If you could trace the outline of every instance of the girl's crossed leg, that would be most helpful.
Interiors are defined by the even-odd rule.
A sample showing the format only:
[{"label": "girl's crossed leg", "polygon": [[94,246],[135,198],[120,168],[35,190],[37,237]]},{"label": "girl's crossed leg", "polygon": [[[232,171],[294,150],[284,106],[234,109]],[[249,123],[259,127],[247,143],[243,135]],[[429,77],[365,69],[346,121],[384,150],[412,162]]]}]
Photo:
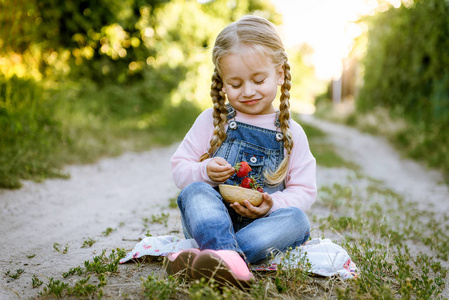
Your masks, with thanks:
[{"label": "girl's crossed leg", "polygon": [[227,208],[219,192],[206,183],[197,182],[185,187],[178,198],[178,205],[181,211],[184,233],[187,238],[194,238],[199,245],[200,249],[225,250],[234,250],[244,255],[249,263],[254,263],[269,258],[271,253],[282,251],[299,246],[308,240],[310,229],[309,221],[305,213],[296,207],[290,207],[278,209],[266,217],[257,219],[235,233],[232,220]]}]

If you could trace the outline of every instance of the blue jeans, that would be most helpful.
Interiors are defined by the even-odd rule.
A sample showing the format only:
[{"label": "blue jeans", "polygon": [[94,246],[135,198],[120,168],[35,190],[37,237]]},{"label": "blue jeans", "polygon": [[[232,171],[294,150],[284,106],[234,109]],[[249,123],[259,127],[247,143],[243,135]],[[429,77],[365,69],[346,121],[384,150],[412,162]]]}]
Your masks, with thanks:
[{"label": "blue jeans", "polygon": [[286,251],[289,247],[294,248],[301,245],[308,240],[310,231],[309,221],[305,213],[297,207],[291,207],[278,209],[268,216],[252,220],[236,214],[234,210],[224,203],[223,198],[217,190],[206,183],[196,182],[183,189],[178,198],[178,205],[181,211],[184,233],[186,237],[195,239],[201,249],[226,250],[234,250],[244,255],[249,263],[254,263],[269,258],[272,252]]}]

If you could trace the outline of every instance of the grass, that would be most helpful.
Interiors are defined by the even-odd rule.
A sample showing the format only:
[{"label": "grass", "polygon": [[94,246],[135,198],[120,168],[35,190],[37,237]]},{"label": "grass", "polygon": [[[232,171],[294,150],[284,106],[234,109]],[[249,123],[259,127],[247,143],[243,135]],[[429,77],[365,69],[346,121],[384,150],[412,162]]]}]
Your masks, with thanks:
[{"label": "grass", "polygon": [[[94,295],[101,298],[103,292],[102,288],[107,285],[107,278],[116,274],[118,274],[118,268],[119,260],[127,254],[124,249],[117,248],[108,255],[106,255],[106,250],[102,251],[101,255],[95,256],[92,261],[85,261],[84,267],[79,266],[72,268],[68,271],[62,274],[62,278],[68,278],[72,276],[76,276],[81,277],[72,284],[58,279],[50,278],[45,286],[39,294],[40,296],[44,297],[48,296],[55,297],[75,297],[80,298]],[[39,283],[35,278],[38,277],[33,276],[33,285],[34,287],[34,282]],[[95,279],[92,279],[92,275],[94,275]],[[39,286],[43,284],[41,282]]]},{"label": "grass", "polygon": [[442,265],[442,261],[447,261],[448,246],[449,237],[447,232],[449,221],[447,214],[442,216],[430,211],[422,211],[417,208],[417,204],[408,202],[399,195],[388,189],[380,188],[377,183],[372,183],[364,188],[358,188],[357,182],[347,186],[336,184],[330,187],[321,187],[320,192],[322,201],[318,204],[331,212],[325,217],[314,216],[314,221],[319,224],[319,229],[324,232],[329,229],[343,237],[342,245],[348,252],[359,268],[362,276],[350,285],[351,291],[344,291],[352,295],[391,298],[399,295],[404,298],[436,299],[445,288],[448,269]]},{"label": "grass", "polygon": [[109,236],[112,232],[116,231],[117,230],[110,227],[109,227],[104,231],[103,230],[102,235],[105,237]]},{"label": "grass", "polygon": [[87,240],[83,241],[83,246],[82,244],[81,248],[86,248],[91,247],[98,241],[92,238],[88,238]]},{"label": "grass", "polygon": [[63,167],[68,164],[90,163],[106,156],[115,156],[127,151],[143,151],[159,145],[168,145],[182,138],[193,122],[199,112],[195,104],[185,101],[173,106],[168,93],[166,99],[160,103],[151,99],[151,91],[145,89],[145,82],[139,82],[132,86],[119,86],[111,85],[99,87],[90,82],[58,82],[57,88],[53,88],[51,82],[41,83],[14,78],[5,82],[0,79],[0,188],[15,189],[21,187],[21,179],[40,181],[46,178],[67,178],[71,175],[64,172]]},{"label": "grass", "polygon": [[32,286],[33,288],[37,288],[41,286],[43,284],[43,280],[42,282],[36,275],[33,275],[32,278]]},{"label": "grass", "polygon": [[7,270],[4,274],[10,278],[13,279],[18,279],[21,275],[21,274],[25,272],[23,269],[17,269],[15,273],[13,273],[9,270]]},{"label": "grass", "polygon": [[332,121],[342,123],[356,128],[364,132],[376,135],[385,136],[403,155],[420,162],[431,168],[438,170],[442,173],[447,184],[449,184],[449,157],[447,154],[449,150],[449,134],[447,122],[439,124],[431,124],[425,123],[415,124],[398,115],[394,115],[385,109],[378,108],[366,113],[355,111],[339,113],[333,110],[329,104],[320,104],[318,110],[318,116]]},{"label": "grass", "polygon": [[57,252],[64,254],[67,254],[68,252],[69,246],[67,243],[62,250],[60,247],[62,246],[58,243],[54,243],[53,245],[53,249]]},{"label": "grass", "polygon": [[163,224],[165,228],[166,227],[168,226],[168,222],[170,215],[169,213],[164,213],[164,212],[160,214],[155,214],[151,215],[151,218],[143,218],[143,220],[145,228],[146,228],[150,225],[148,224]]},{"label": "grass", "polygon": [[[125,249],[115,249],[108,256],[106,250],[81,266],[72,268],[62,275],[62,279],[50,278],[41,290],[43,297],[113,298],[176,299],[381,299],[443,299],[442,293],[447,287],[447,264],[449,249],[449,216],[445,213],[420,210],[418,205],[387,188],[380,182],[363,176],[350,162],[340,159],[339,167],[347,170],[347,176],[330,185],[320,187],[317,201],[309,213],[312,229],[312,237],[330,238],[345,249],[357,266],[360,275],[355,279],[343,280],[338,277],[318,277],[308,272],[310,266],[305,258],[294,268],[289,263],[289,251],[281,263],[284,267],[272,272],[255,272],[256,282],[249,290],[243,291],[230,286],[220,287],[212,280],[203,279],[194,281],[178,276],[167,276],[161,269],[162,265],[159,259],[143,258],[122,266],[118,265],[118,260],[125,255]],[[167,221],[170,213],[164,213],[144,219],[144,230],[150,224],[162,224],[170,231]],[[316,142],[326,146],[324,134],[309,126],[304,126],[313,147]],[[167,199],[170,209],[177,209],[173,199]],[[333,147],[321,153],[332,152]],[[35,279],[36,285],[40,282]]]}]

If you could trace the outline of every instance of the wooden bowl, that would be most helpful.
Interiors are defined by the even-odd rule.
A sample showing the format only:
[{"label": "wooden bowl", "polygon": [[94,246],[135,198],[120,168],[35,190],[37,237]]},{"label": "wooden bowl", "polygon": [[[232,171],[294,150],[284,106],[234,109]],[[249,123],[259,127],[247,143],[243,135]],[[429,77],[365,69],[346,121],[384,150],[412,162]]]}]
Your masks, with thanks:
[{"label": "wooden bowl", "polygon": [[263,194],[256,190],[245,188],[238,186],[229,185],[223,184],[219,184],[219,190],[222,196],[227,202],[231,204],[237,202],[243,205],[243,200],[247,200],[254,206],[258,206],[263,200]]}]

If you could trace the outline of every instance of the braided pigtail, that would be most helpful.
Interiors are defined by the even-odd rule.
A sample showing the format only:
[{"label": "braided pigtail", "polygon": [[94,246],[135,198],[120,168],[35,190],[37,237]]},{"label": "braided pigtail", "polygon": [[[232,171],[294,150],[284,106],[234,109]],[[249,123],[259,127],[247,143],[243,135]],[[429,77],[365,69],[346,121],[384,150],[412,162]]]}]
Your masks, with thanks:
[{"label": "braided pigtail", "polygon": [[213,110],[213,114],[214,122],[213,120],[214,130],[213,135],[210,141],[210,149],[200,157],[200,161],[203,161],[208,158],[212,157],[213,153],[218,149],[226,138],[225,125],[227,121],[227,116],[228,112],[225,104],[226,98],[225,94],[222,90],[223,86],[223,83],[217,69],[215,68],[212,78],[211,90],[210,94],[214,105]]},{"label": "braided pigtail", "polygon": [[280,129],[283,135],[284,146],[286,150],[287,154],[277,169],[272,173],[265,171],[264,175],[266,179],[267,184],[274,186],[280,184],[284,180],[286,176],[288,171],[289,159],[290,154],[293,147],[293,141],[291,133],[289,129],[290,110],[289,112],[290,105],[289,101],[290,99],[291,79],[290,66],[288,62],[289,61],[285,61],[283,66],[284,74],[284,82],[281,87],[279,122],[280,120]]}]

